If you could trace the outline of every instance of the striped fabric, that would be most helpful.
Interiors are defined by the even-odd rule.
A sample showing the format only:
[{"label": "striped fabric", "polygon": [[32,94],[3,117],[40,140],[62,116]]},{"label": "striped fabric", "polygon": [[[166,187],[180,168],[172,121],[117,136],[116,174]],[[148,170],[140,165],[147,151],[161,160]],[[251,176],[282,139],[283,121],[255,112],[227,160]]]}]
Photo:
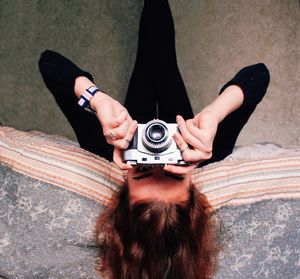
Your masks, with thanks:
[{"label": "striped fabric", "polygon": [[[0,159],[2,163],[17,171],[32,177],[75,192],[97,201],[106,206],[113,192],[117,191],[123,182],[123,174],[114,164],[100,157],[81,148],[75,142],[59,136],[48,135],[38,131],[24,132],[3,125],[0,129]],[[300,198],[300,147],[283,148],[273,144],[254,144],[250,146],[238,147],[232,154],[222,161],[210,164],[193,172],[193,180],[198,189],[206,194],[212,205],[216,208],[226,205],[237,205],[248,204],[267,199],[282,198]]]}]

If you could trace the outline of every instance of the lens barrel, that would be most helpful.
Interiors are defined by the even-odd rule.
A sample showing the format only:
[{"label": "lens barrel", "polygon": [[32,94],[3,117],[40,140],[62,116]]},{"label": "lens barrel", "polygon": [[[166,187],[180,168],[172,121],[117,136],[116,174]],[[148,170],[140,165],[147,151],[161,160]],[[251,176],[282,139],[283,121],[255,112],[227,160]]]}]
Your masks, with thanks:
[{"label": "lens barrel", "polygon": [[153,152],[158,153],[162,152],[167,149],[170,145],[171,143],[171,139],[169,138],[169,134],[167,125],[168,124],[161,120],[154,120],[147,123],[142,133],[142,142],[146,149]]},{"label": "lens barrel", "polygon": [[159,122],[148,127],[146,131],[146,136],[148,140],[154,143],[159,143],[165,140],[166,130],[166,128],[161,124]]}]

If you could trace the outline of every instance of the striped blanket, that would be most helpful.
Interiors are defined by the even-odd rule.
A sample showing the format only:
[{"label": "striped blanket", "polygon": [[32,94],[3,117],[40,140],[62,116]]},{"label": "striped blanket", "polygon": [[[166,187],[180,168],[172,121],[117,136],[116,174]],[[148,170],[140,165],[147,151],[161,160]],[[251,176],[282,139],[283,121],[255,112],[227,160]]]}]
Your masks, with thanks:
[{"label": "striped blanket", "polygon": [[[123,182],[122,172],[113,164],[98,156],[80,148],[77,143],[59,136],[48,135],[38,131],[25,132],[9,127],[0,127],[0,158],[1,162],[0,209],[0,277],[11,278],[78,278],[79,271],[83,278],[97,278],[93,264],[96,256],[96,252],[92,236],[95,219],[106,205],[113,192],[117,191]],[[198,189],[206,194],[216,211],[216,215],[223,223],[225,249],[220,257],[220,269],[215,278],[300,278],[300,246],[299,242],[300,230],[300,147],[292,146],[285,148],[269,142],[247,146],[236,147],[233,153],[222,161],[210,164],[194,171],[192,178]]]}]

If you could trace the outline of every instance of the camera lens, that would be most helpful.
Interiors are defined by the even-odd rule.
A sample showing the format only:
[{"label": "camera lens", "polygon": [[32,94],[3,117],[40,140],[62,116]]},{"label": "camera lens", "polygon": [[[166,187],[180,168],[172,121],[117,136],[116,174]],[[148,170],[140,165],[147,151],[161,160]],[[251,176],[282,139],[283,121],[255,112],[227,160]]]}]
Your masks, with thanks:
[{"label": "camera lens", "polygon": [[157,125],[157,124],[150,127],[149,126],[148,133],[147,133],[150,139],[155,142],[159,142],[160,141],[164,138],[165,134],[165,130],[163,126],[161,125]]},{"label": "camera lens", "polygon": [[144,147],[153,152],[158,153],[165,151],[169,147],[171,143],[171,139],[169,136],[168,128],[167,127],[167,123],[161,120],[154,120],[149,122],[148,122],[145,127],[142,134],[142,140]]}]

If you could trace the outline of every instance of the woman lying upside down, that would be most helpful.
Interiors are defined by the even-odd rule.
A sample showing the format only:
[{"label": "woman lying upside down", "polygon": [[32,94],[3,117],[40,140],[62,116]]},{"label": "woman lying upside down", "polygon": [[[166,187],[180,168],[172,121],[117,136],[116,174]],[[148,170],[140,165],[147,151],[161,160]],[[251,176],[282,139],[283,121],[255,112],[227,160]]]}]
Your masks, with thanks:
[{"label": "woman lying upside down", "polygon": [[[140,279],[202,279],[211,278],[216,270],[218,247],[215,234],[211,207],[206,197],[196,189],[191,180],[191,173],[194,168],[222,160],[232,152],[239,133],[265,94],[269,83],[269,72],[263,62],[243,68],[229,81],[223,87],[214,101],[194,116],[186,90],[177,65],[175,46],[175,34],[172,14],[167,0],[145,0],[139,27],[139,38],[136,62],[131,76],[124,106],[96,86],[90,73],[82,70],[72,62],[57,52],[47,50],[43,52],[39,61],[40,71],[46,85],[75,131],[80,147],[115,162],[125,173],[125,184],[112,198],[109,206],[99,218],[96,228],[96,233],[99,246],[100,261],[97,268],[105,278]],[[165,123],[177,123],[179,131],[171,138],[186,165],[170,164],[142,164],[132,165],[125,162],[122,157],[123,150],[128,150],[139,124],[145,124],[157,117]],[[165,138],[165,131],[156,125],[151,128],[148,136],[157,144],[161,138]],[[90,112],[85,111],[81,106],[89,108]]]}]

